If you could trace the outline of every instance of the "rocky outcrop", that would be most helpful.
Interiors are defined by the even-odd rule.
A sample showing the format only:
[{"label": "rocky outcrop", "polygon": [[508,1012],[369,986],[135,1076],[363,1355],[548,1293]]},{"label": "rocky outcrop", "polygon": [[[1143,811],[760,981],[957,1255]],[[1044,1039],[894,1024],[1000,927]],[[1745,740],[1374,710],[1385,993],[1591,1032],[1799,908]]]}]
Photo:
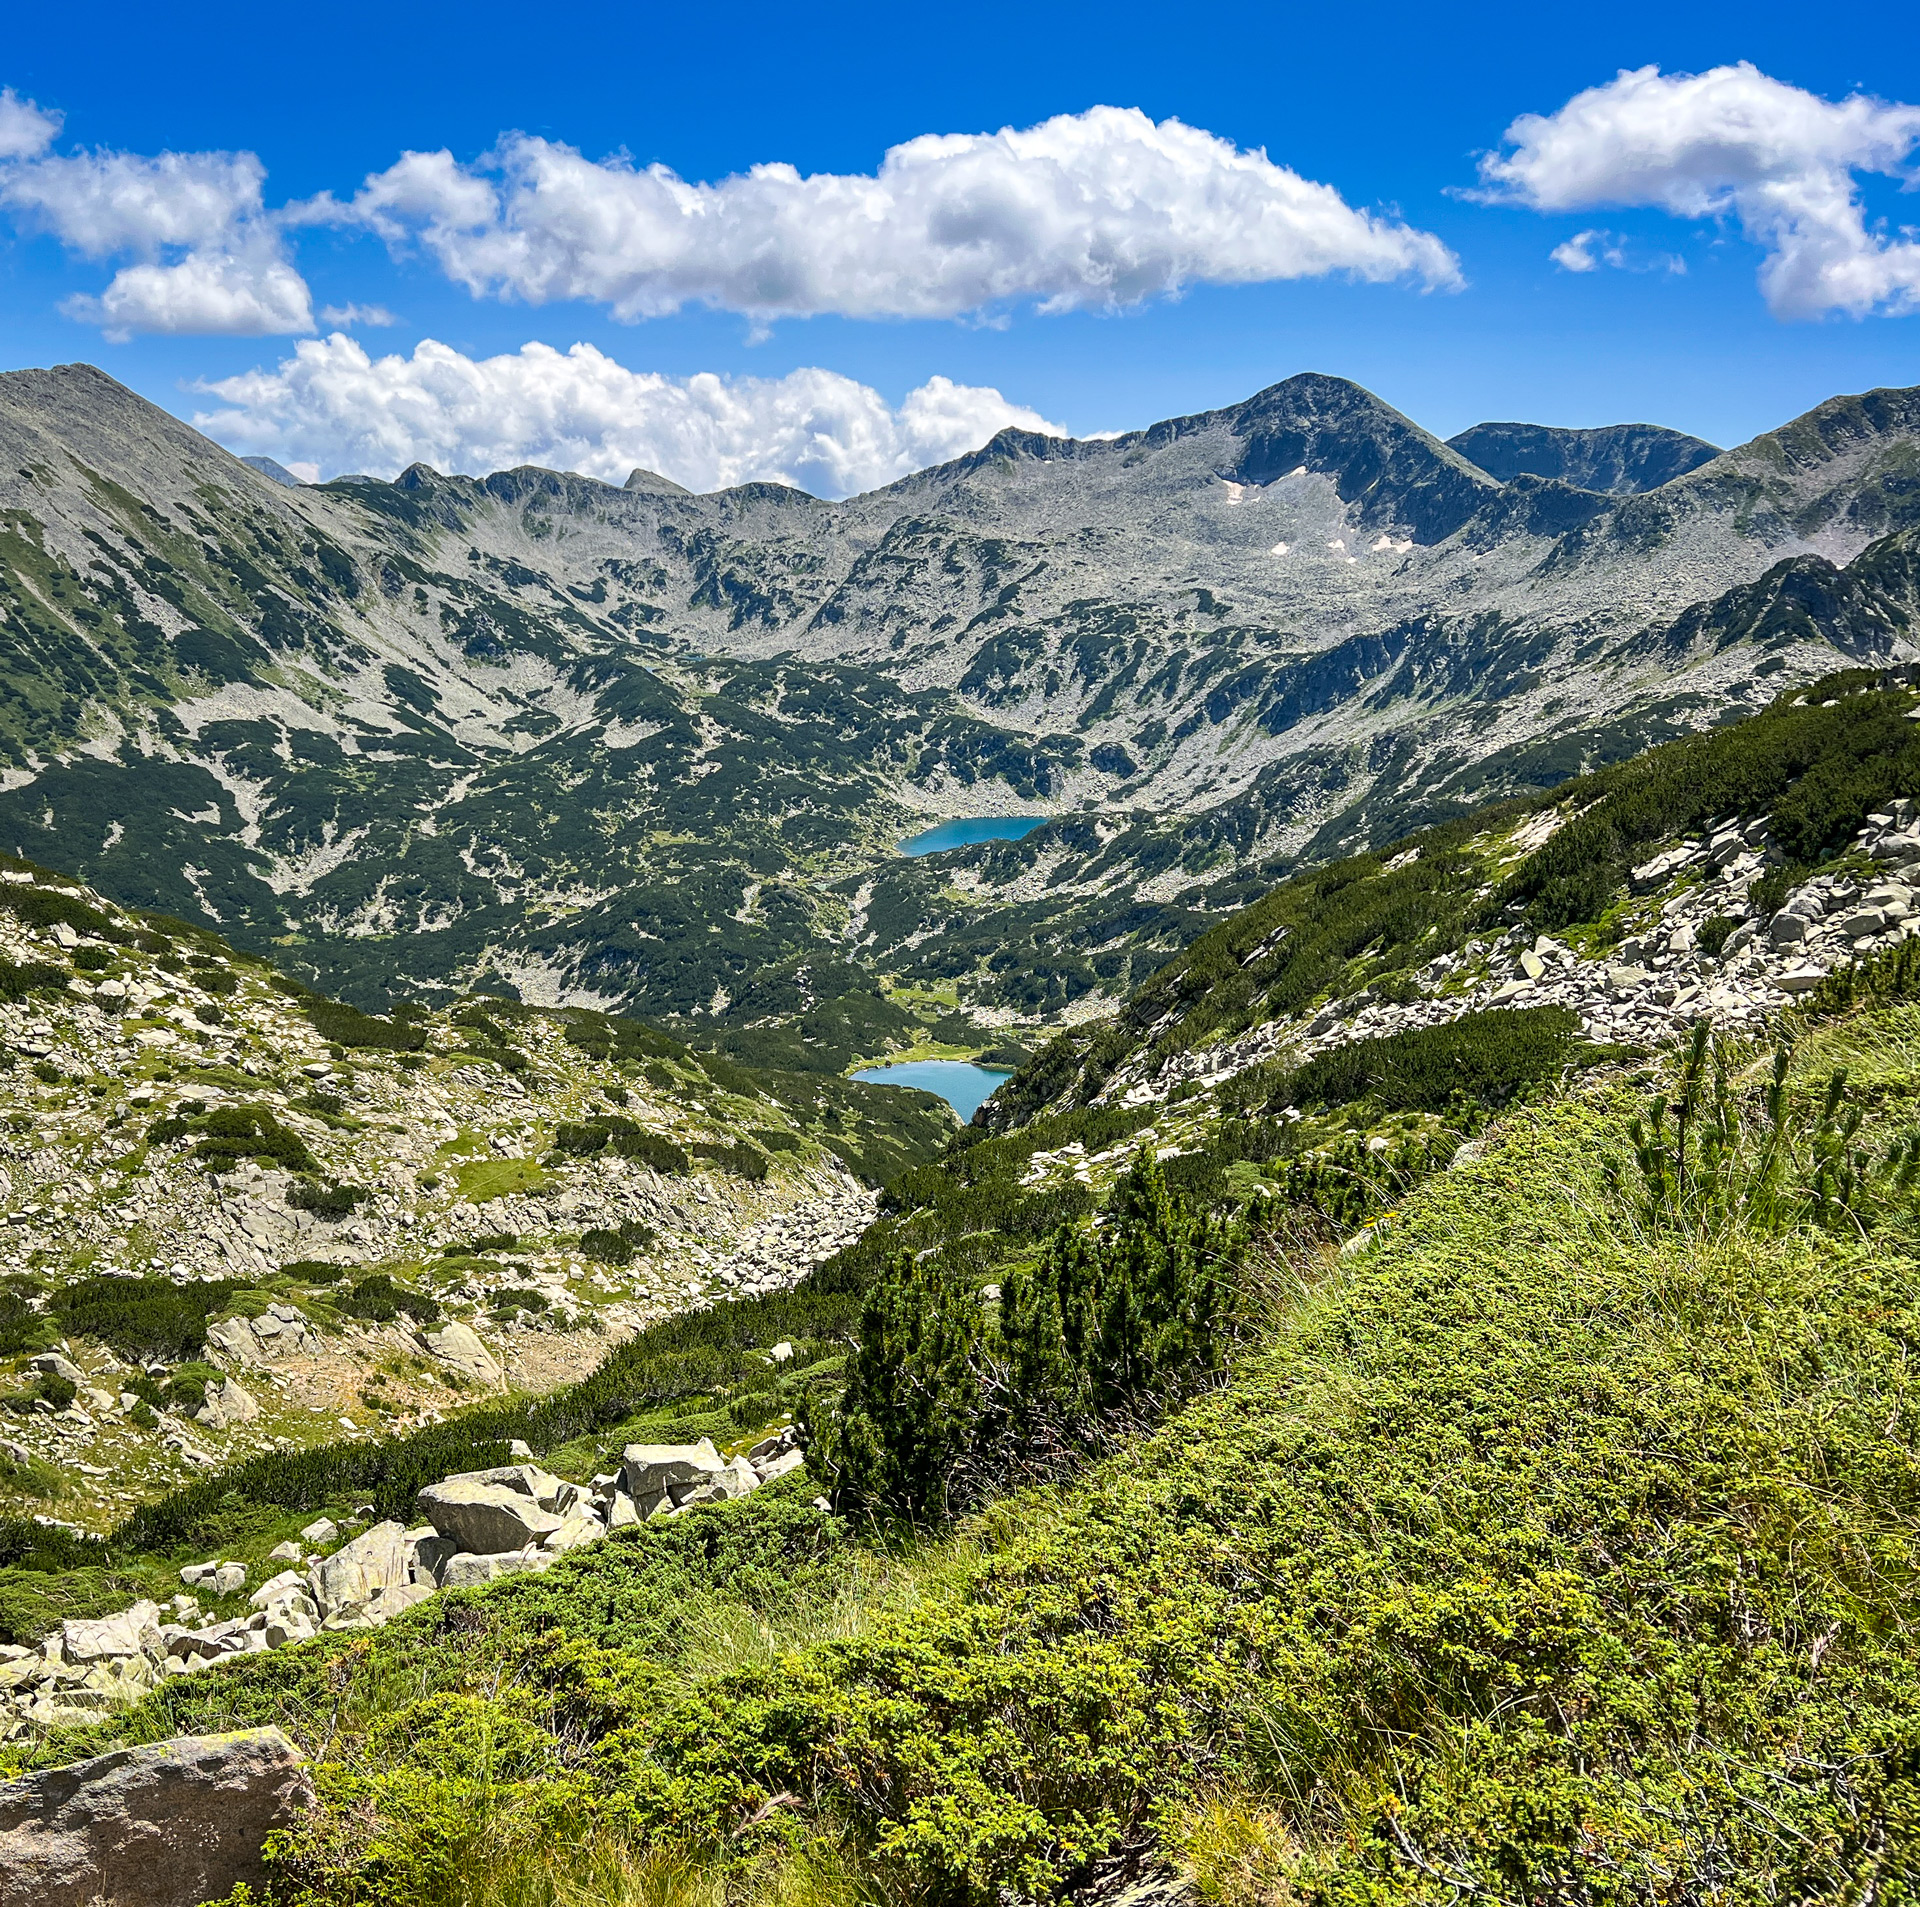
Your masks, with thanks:
[{"label": "rocky outcrop", "polygon": [[296,1306],[274,1302],[260,1318],[231,1317],[210,1325],[207,1332],[208,1345],[216,1352],[244,1364],[264,1364],[283,1357],[317,1351],[322,1341]]},{"label": "rocky outcrop", "polygon": [[314,1566],[306,1578],[323,1622],[335,1623],[360,1617],[385,1593],[411,1584],[414,1548],[401,1524],[390,1520],[378,1523]]},{"label": "rocky outcrop", "polygon": [[261,1414],[258,1402],[231,1376],[216,1384],[208,1383],[204,1404],[195,1414],[196,1421],[216,1430],[224,1430],[239,1424],[256,1421]]},{"label": "rocky outcrop", "polygon": [[474,1330],[460,1321],[452,1321],[440,1328],[422,1333],[422,1341],[434,1357],[472,1380],[490,1388],[500,1385],[504,1380],[503,1368]]},{"label": "rocky outcrop", "polygon": [[455,1543],[460,1550],[481,1553],[506,1552],[541,1543],[562,1526],[563,1518],[541,1508],[535,1500],[504,1484],[454,1479],[422,1489],[417,1500],[420,1512],[440,1535]]},{"label": "rocky outcrop", "polygon": [[[1118,1068],[1094,1101],[1132,1108],[1164,1101],[1177,1085],[1214,1086],[1283,1055],[1298,1063],[1331,1049],[1493,1010],[1551,1006],[1573,1010],[1586,1037],[1601,1042],[1654,1046],[1672,1043],[1703,1018],[1725,1032],[1755,1036],[1830,973],[1920,936],[1920,803],[1905,799],[1869,816],[1852,847],[1879,871],[1823,873],[1804,879],[1772,913],[1757,909],[1750,898],[1759,879],[1783,861],[1764,820],[1727,820],[1673,845],[1631,870],[1631,885],[1649,919],[1604,956],[1588,958],[1561,941],[1518,928],[1439,956],[1407,977],[1417,998],[1380,999],[1370,989],[1329,1001],[1307,1017],[1266,1022],[1232,1039],[1175,1053],[1154,1065],[1145,1053]],[[1025,1183],[1038,1184],[1057,1169],[1084,1173],[1083,1147],[1034,1154]]]},{"label": "rocky outcrop", "polygon": [[113,1753],[0,1785],[0,1907],[189,1907],[226,1896],[243,1884],[260,1891],[268,1879],[261,1852],[270,1833],[294,1823],[313,1798],[301,1755],[282,1730],[269,1728],[183,1739]]},{"label": "rocky outcrop", "polygon": [[[596,1477],[584,1488],[526,1461],[448,1477],[418,1493],[424,1524],[409,1529],[388,1518],[365,1529],[330,1554],[284,1570],[253,1590],[246,1616],[209,1619],[192,1593],[175,1599],[170,1621],[151,1600],[97,1621],[67,1620],[36,1649],[0,1648],[0,1740],[38,1729],[87,1722],[144,1696],[169,1677],[202,1671],[226,1658],[276,1649],[328,1632],[375,1629],[445,1589],[474,1588],[509,1574],[546,1569],[566,1553],[646,1522],[745,1495],[805,1463],[788,1428],[729,1461],[707,1439],[691,1445],[628,1445],[619,1471]],[[238,1595],[248,1580],[243,1565],[212,1559],[181,1568],[183,1586],[222,1598]],[[310,1544],[335,1541],[339,1531],[331,1519],[318,1519],[301,1532]]]}]

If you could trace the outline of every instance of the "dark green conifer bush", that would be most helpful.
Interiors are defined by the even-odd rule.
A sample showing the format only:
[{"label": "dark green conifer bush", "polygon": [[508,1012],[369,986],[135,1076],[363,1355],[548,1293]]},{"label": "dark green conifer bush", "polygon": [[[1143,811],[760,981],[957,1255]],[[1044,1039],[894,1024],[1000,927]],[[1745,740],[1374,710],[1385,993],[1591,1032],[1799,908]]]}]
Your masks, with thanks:
[{"label": "dark green conifer bush", "polygon": [[176,1285],[161,1277],[90,1276],[54,1291],[48,1305],[64,1336],[95,1338],[126,1359],[175,1362],[194,1357],[205,1347],[207,1323],[227,1314],[238,1293],[249,1288],[240,1280],[217,1280]]},{"label": "dark green conifer bush", "polygon": [[838,1407],[808,1415],[809,1466],[828,1480],[836,1508],[929,1523],[974,1506],[1013,1476],[1050,1474],[1220,1380],[1234,1327],[1242,1238],[1235,1229],[1170,1192],[1159,1162],[1144,1149],[1117,1185],[1096,1228],[1062,1225],[1029,1267],[1016,1259],[1005,1272],[996,1318],[942,1252],[896,1256],[868,1291]]}]

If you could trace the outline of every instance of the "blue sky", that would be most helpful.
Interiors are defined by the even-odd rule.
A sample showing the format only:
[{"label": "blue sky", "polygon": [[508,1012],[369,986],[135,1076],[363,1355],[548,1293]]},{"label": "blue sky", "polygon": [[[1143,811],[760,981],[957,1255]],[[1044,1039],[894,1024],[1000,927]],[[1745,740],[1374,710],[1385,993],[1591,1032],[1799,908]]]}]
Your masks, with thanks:
[{"label": "blue sky", "polygon": [[[1575,425],[1649,419],[1732,444],[1840,391],[1920,382],[1920,314],[1899,228],[1920,225],[1920,117],[1831,118],[1834,101],[1920,102],[1920,37],[1911,6],[1860,5],[1811,28],[1803,8],[1373,9],[1042,7],[421,8],[343,5],[319,12],[246,7],[42,9],[13,23],[0,56],[0,84],[63,123],[38,156],[254,153],[265,170],[262,218],[220,243],[236,271],[283,267],[278,306],[382,308],[395,322],[345,324],[373,360],[438,340],[457,384],[465,361],[584,343],[629,372],[759,381],[781,401],[643,392],[597,364],[554,425],[554,380],[581,377],[578,360],[513,364],[460,396],[388,382],[389,430],[377,445],[341,420],[364,387],[317,361],[297,390],[277,370],[298,349],[299,327],[234,335],[191,322],[111,340],[98,300],[124,267],[175,264],[192,246],[128,232],[86,257],[82,214],[35,185],[0,208],[0,362],[9,367],[88,359],[179,414],[216,417],[229,441],[329,467],[397,462],[409,442],[447,462],[548,450],[606,474],[631,444],[697,483],[776,469],[823,489],[859,486],[1013,415],[1090,434],[1229,402],[1300,369],[1351,376],[1443,435],[1490,416]],[[714,183],[771,161],[811,174],[873,175],[887,149],[922,136],[1029,128],[1105,104],[1179,122],[1330,191],[1408,257],[1356,281],[1349,265],[1287,277],[1205,266],[1236,247],[1216,217],[1177,297],[1152,288],[1043,315],[1045,285],[950,315],[887,312],[915,302],[919,257],[899,239],[873,316],[835,311],[845,249],[817,261],[809,315],[769,315],[699,303],[625,322],[603,297],[502,281],[477,296],[453,279],[416,215],[283,223],[277,209],[327,193],[342,204],[407,152],[449,152],[455,182],[502,183],[477,164],[508,133]],[[1596,125],[1554,119],[1537,152],[1502,137],[1519,114],[1555,115],[1627,67],[1694,75],[1749,61],[1761,109],[1779,116],[1746,180],[1706,178],[1704,209],[1676,211],[1701,145],[1665,156],[1658,180],[1620,142],[1665,138],[1663,95]],[[1759,240],[1758,192],[1801,191],[1815,162],[1863,201],[1867,253],[1848,260],[1849,310],[1828,234]],[[902,404],[937,377],[1005,400],[937,398],[949,416],[903,420]],[[1519,162],[1488,203],[1468,196],[1488,152]],[[497,431],[429,411],[458,404],[502,414]],[[874,395],[867,412],[842,383],[780,383],[817,369]],[[1203,220],[1212,182],[1166,215]],[[237,396],[200,387],[259,371]],[[1606,202],[1629,175],[1640,206]]]}]

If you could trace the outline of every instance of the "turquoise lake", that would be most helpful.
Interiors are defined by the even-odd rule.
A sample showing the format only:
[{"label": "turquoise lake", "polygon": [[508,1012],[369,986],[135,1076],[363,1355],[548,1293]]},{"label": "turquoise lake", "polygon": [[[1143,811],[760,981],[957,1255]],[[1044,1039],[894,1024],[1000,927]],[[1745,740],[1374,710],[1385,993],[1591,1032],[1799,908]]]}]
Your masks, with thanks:
[{"label": "turquoise lake", "polygon": [[905,855],[915,857],[992,840],[1016,840],[1044,825],[1049,818],[1044,816],[957,818],[900,842],[899,851]]},{"label": "turquoise lake", "polygon": [[1008,1069],[989,1068],[970,1062],[947,1060],[914,1060],[863,1069],[852,1075],[857,1080],[868,1083],[910,1087],[931,1092],[948,1101],[963,1122],[970,1121],[975,1110],[1012,1074]]}]

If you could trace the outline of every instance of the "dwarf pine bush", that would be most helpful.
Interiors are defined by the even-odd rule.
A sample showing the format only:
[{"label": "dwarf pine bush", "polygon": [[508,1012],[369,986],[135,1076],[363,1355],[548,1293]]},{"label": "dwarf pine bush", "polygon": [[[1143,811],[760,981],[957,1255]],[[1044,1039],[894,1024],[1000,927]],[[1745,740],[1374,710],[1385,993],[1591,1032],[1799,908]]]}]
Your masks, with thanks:
[{"label": "dwarf pine bush", "polygon": [[1678,1228],[1715,1232],[1739,1225],[1775,1233],[1802,1224],[1864,1232],[1889,1211],[1909,1201],[1920,1173],[1920,1128],[1906,1127],[1869,1144],[1860,1137],[1865,1107],[1849,1097],[1847,1068],[1834,1068],[1810,1104],[1791,1090],[1792,1043],[1784,1040],[1775,1047],[1769,1079],[1756,1104],[1745,1104],[1732,1075],[1738,1052],[1703,1021],[1695,1024],[1674,1092],[1657,1096],[1628,1126],[1631,1162],[1615,1157],[1605,1169],[1610,1189],[1628,1198],[1648,1231]]},{"label": "dwarf pine bush", "polygon": [[828,1479],[837,1508],[931,1522],[975,1506],[1014,1476],[1044,1474],[1109,1445],[1118,1432],[1151,1420],[1221,1378],[1234,1325],[1237,1272],[1243,1241],[1236,1227],[1171,1192],[1158,1160],[1144,1148],[1117,1186],[1097,1227],[1059,1226],[1030,1266],[1016,1260],[1004,1274],[997,1317],[944,1254],[899,1255],[867,1293],[841,1403],[806,1422],[810,1467]]}]

